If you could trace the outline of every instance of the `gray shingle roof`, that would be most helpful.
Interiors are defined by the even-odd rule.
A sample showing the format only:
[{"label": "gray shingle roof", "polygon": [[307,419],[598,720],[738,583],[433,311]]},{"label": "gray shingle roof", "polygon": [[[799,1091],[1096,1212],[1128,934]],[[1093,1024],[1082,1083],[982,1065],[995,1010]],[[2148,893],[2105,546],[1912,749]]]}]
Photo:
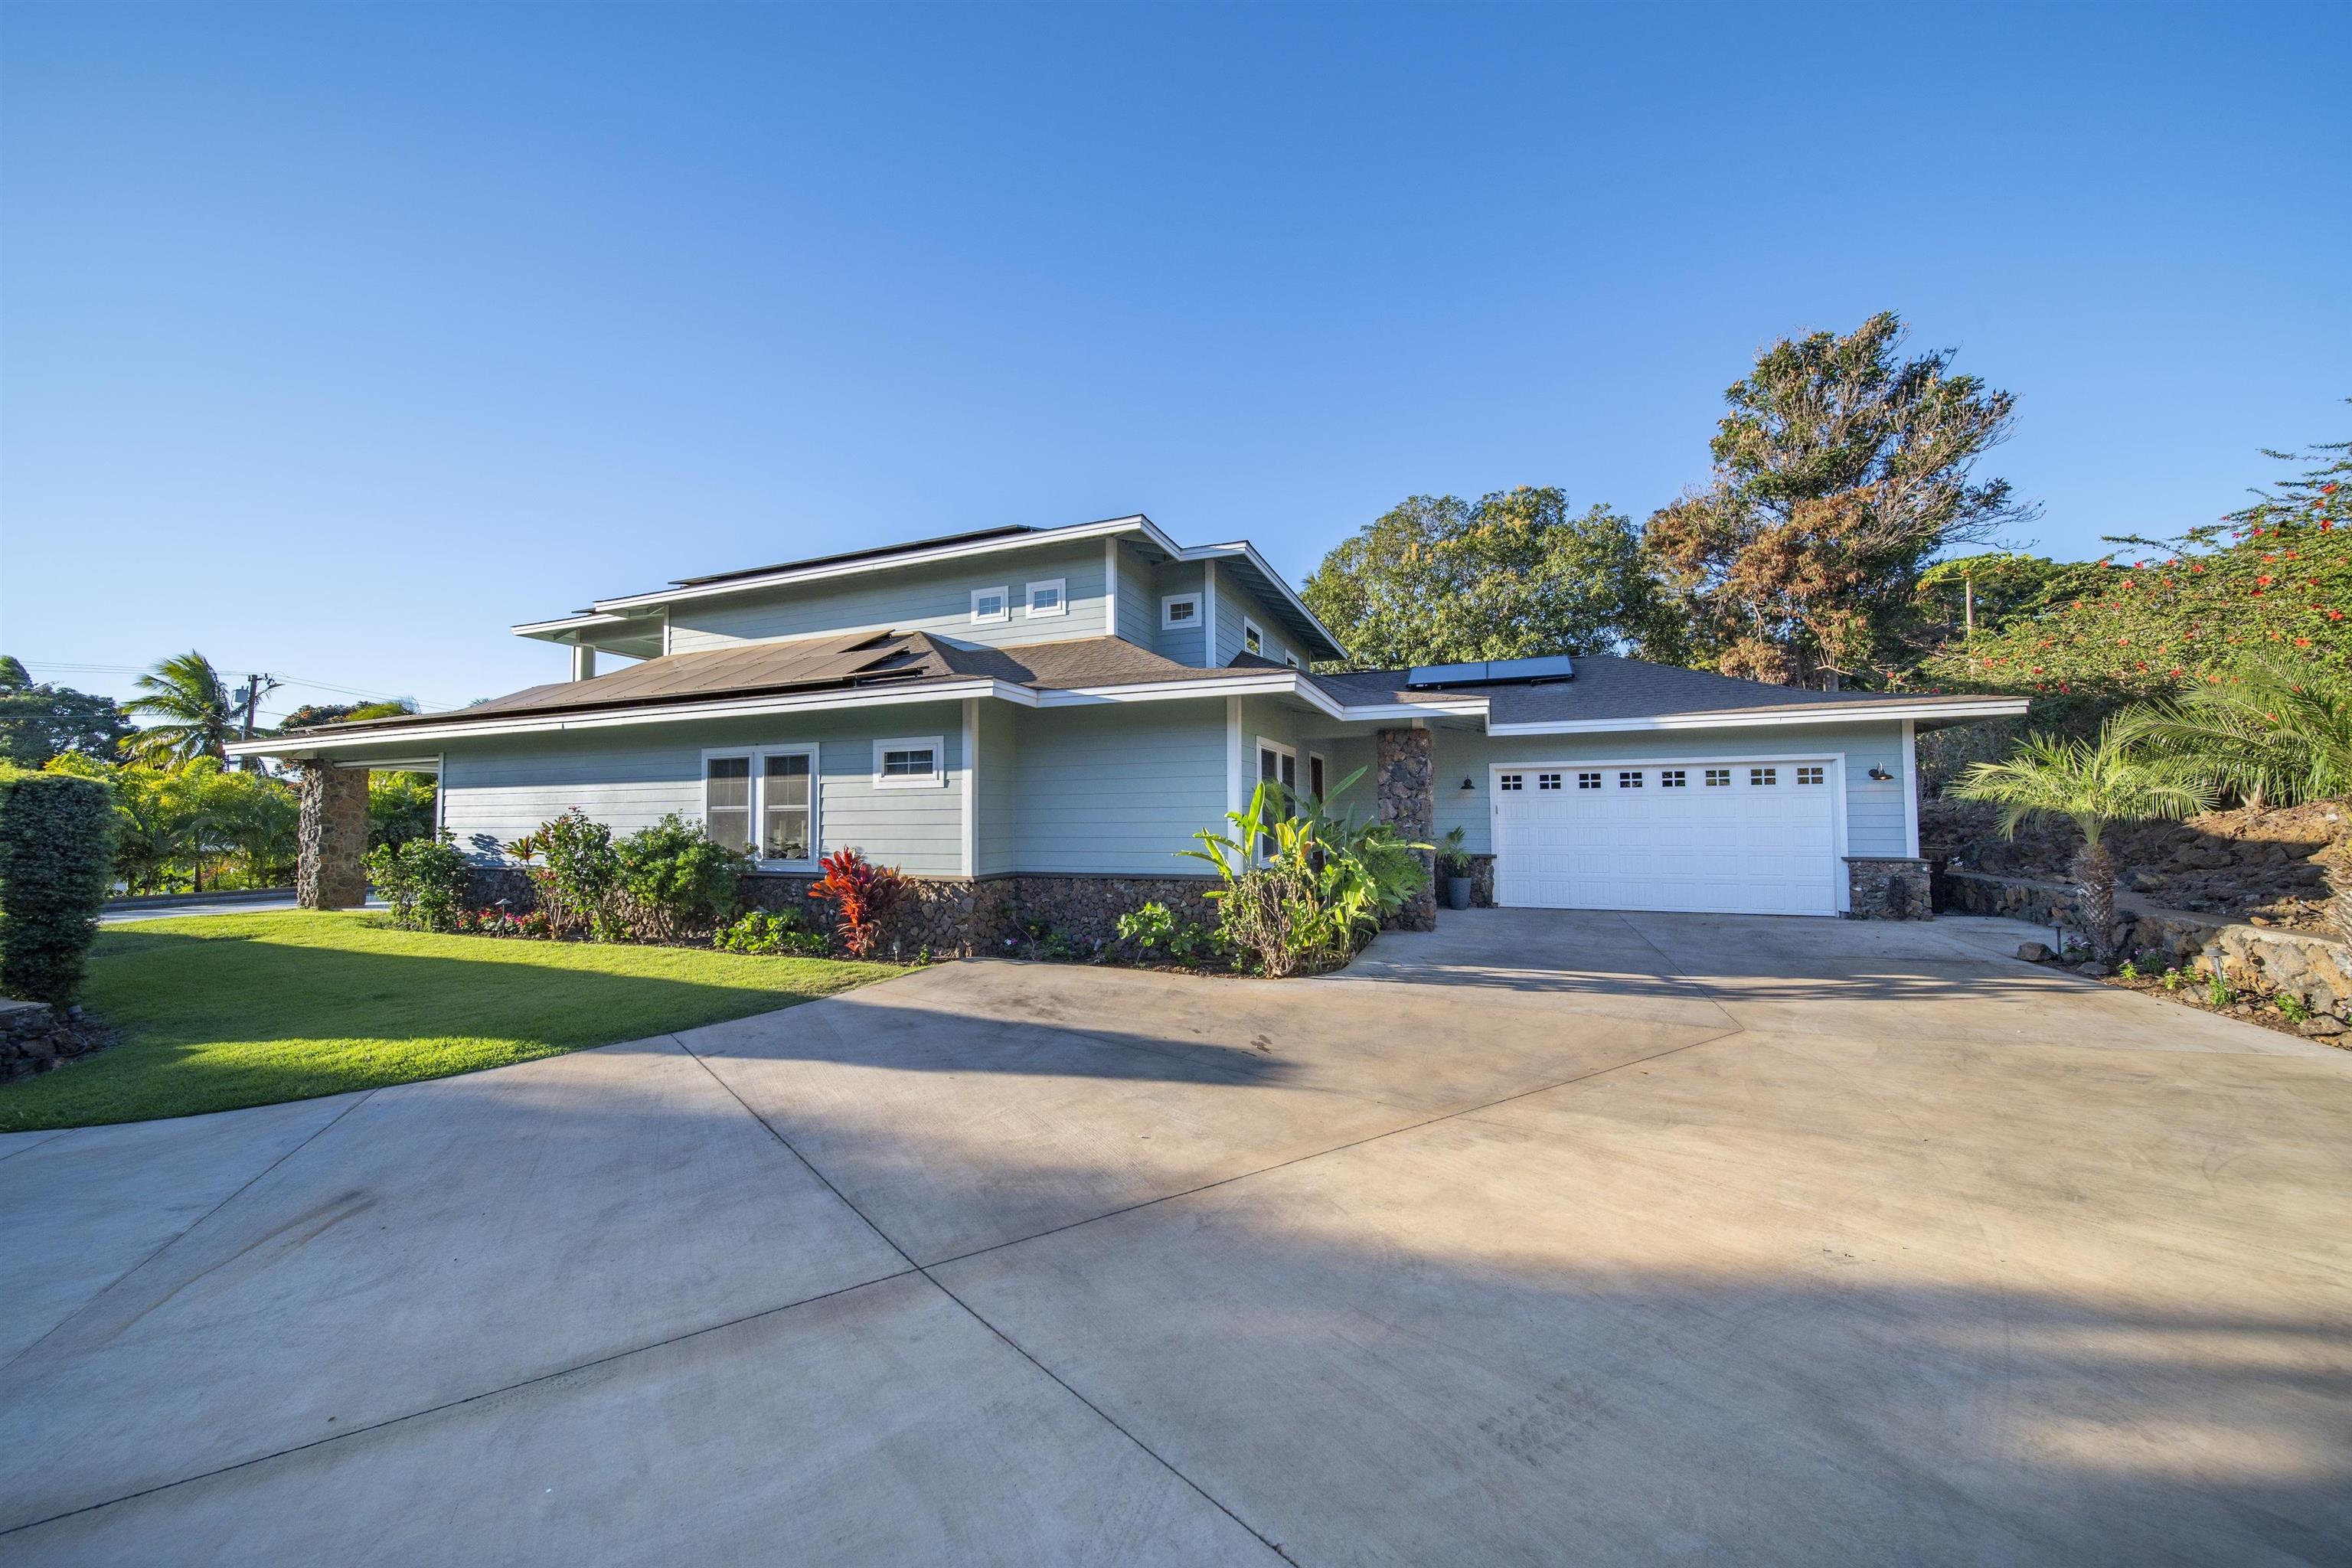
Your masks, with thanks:
[{"label": "gray shingle roof", "polygon": [[1559,722],[1621,720],[1678,715],[1798,710],[1826,705],[1847,709],[1879,703],[1916,702],[1917,695],[1829,692],[1769,685],[1717,674],[1609,656],[1579,655],[1572,680],[1520,685],[1486,684],[1471,687],[1413,689],[1407,685],[1408,671],[1397,670],[1315,675],[1314,681],[1343,704],[1399,703],[1482,697],[1488,700],[1491,723]]}]

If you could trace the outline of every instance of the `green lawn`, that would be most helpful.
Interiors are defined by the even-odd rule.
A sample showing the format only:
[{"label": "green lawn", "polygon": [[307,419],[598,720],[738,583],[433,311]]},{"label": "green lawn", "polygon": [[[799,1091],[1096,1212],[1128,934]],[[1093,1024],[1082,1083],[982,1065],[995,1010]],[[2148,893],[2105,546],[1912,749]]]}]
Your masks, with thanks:
[{"label": "green lawn", "polygon": [[902,972],[893,965],[730,954],[709,951],[433,935],[394,930],[381,914],[297,912],[157,920],[106,928],[97,942],[82,1002],[121,1037],[100,1054],[37,1078],[0,1086],[0,1132],[88,1125],[221,1110],[457,1074],[717,1022],[794,1005]]}]

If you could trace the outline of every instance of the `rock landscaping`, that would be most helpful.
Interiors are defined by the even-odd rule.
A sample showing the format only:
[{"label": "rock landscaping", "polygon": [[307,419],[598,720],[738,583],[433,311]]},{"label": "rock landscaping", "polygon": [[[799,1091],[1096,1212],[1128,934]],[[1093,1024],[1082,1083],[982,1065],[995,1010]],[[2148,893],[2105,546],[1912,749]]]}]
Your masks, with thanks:
[{"label": "rock landscaping", "polygon": [[66,1008],[62,1018],[49,1004],[0,999],[0,1082],[34,1076],[98,1051],[109,1043],[106,1033],[87,1020],[79,1005]]},{"label": "rock landscaping", "polygon": [[[2122,868],[2124,889],[2166,909],[2216,914],[2300,931],[2330,934],[2331,857],[2347,831],[2347,806],[2343,802],[2317,802],[2297,806],[2213,812],[2178,822],[2119,824],[2104,837]],[[1922,852],[1959,870],[2008,878],[2064,881],[2081,838],[2065,822],[2028,824],[2010,841],[1997,833],[1994,807],[1950,799],[1933,799],[1921,804]]]}]

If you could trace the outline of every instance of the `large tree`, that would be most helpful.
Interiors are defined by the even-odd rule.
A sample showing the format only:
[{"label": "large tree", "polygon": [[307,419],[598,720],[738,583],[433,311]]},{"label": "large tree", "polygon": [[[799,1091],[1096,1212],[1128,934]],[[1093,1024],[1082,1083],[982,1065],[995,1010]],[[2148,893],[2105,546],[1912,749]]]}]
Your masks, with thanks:
[{"label": "large tree", "polygon": [[46,682],[34,682],[21,662],[10,656],[0,655],[0,760],[28,768],[38,768],[61,752],[75,752],[103,761],[112,761],[130,728],[112,699]]},{"label": "large tree", "polygon": [[146,694],[125,704],[125,710],[156,721],[144,725],[131,741],[132,747],[143,759],[159,763],[186,763],[200,757],[226,758],[225,745],[237,734],[243,706],[204,655],[193,650],[161,661],[134,683]]},{"label": "large tree", "polygon": [[1823,331],[1780,342],[1760,353],[1750,374],[1726,391],[1728,408],[1710,446],[1714,468],[1709,485],[1656,512],[1645,530],[1648,545],[1682,595],[1696,635],[1724,672],[1778,683],[1808,685],[1891,669],[1902,662],[1918,614],[1913,588],[1926,562],[1952,547],[1982,542],[2031,515],[2004,480],[1975,479],[1976,461],[2010,432],[2013,398],[1951,368],[1951,350],[1903,357],[1904,323],[1885,311],[1847,335]]},{"label": "large tree", "polygon": [[1456,497],[1412,496],[1332,550],[1303,585],[1306,602],[1347,647],[1359,668],[1383,668],[1563,653],[1612,652],[1658,640],[1663,629],[1656,587],[1646,569],[1638,532],[1627,518],[1601,504],[1573,515],[1561,489],[1525,487],[1486,496],[1474,504]]}]

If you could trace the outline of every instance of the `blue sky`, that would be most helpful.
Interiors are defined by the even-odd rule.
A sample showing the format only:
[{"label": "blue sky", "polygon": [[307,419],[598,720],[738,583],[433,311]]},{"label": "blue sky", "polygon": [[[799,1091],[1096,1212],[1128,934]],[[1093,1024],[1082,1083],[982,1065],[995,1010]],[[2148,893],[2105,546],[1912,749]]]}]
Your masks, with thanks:
[{"label": "blue sky", "polygon": [[1721,393],[1765,342],[1891,309],[2020,402],[2019,432],[1992,465],[2045,507],[2039,545],[2089,555],[2108,531],[2168,532],[2218,515],[2272,470],[2257,451],[2352,434],[2352,263],[2343,182],[2352,150],[2333,65],[2352,47],[2352,8],[2326,7],[1082,6],[0,6],[0,645],[49,678],[125,692],[128,668],[194,645],[224,667],[300,676],[270,707],[350,689],[451,705],[561,675],[561,653],[504,628],[684,575],[947,531],[1147,512],[1181,539],[1251,538],[1293,576],[1402,495],[1549,483],[1642,516],[1702,479]]}]

